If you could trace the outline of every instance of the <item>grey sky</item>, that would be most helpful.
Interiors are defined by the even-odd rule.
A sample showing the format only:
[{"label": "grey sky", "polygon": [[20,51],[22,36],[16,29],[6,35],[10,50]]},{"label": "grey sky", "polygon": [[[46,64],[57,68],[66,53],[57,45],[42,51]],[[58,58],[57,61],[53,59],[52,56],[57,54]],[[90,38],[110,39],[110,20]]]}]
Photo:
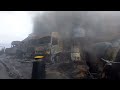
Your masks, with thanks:
[{"label": "grey sky", "polygon": [[17,40],[21,41],[22,40],[26,38],[32,31],[33,23],[32,25],[32,20],[31,16],[29,12],[21,11],[0,11],[0,45],[3,44],[9,44],[9,46],[11,42]]},{"label": "grey sky", "polygon": [[[32,17],[38,13],[43,13],[43,11],[0,11],[0,45],[5,45],[10,46],[10,43],[13,41],[19,40],[20,41],[24,39],[31,33],[33,28]],[[107,15],[110,14],[117,15],[115,16],[119,15],[120,12],[115,12],[113,13],[112,11],[110,12],[102,12],[102,16],[103,15]],[[95,12],[97,13],[101,13],[101,12]]]}]

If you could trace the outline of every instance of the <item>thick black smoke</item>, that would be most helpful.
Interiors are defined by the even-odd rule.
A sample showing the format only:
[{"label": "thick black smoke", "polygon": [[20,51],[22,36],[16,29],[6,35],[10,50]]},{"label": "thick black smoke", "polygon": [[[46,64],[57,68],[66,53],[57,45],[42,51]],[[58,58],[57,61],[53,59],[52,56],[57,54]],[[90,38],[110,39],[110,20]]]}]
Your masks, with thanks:
[{"label": "thick black smoke", "polygon": [[[45,13],[41,15],[37,14],[34,19],[34,23],[33,34],[40,36],[50,35],[51,32],[59,32],[61,37],[63,38],[64,48],[65,51],[70,50],[73,45],[71,42],[71,40],[74,36],[79,37],[83,36],[82,40],[79,41],[75,39],[76,41],[77,42],[81,44],[81,43],[84,44],[79,46],[83,46],[82,49],[83,49],[88,53],[86,61],[87,60],[91,62],[96,66],[96,60],[98,60],[97,55],[98,53],[98,57],[101,53],[105,53],[103,49],[95,50],[96,49],[89,47],[93,45],[92,44],[100,42],[107,42],[118,39],[120,39],[120,12],[110,11],[112,12],[96,11],[50,11],[48,12],[43,12]],[[107,46],[106,43],[105,44],[101,44],[106,47]]]},{"label": "thick black smoke", "polygon": [[72,36],[73,30],[74,30],[78,27],[84,29],[85,33],[85,37],[91,40],[96,41],[106,41],[115,39],[120,38],[120,12],[112,12],[92,11],[49,11],[47,12],[43,12],[45,13],[41,15],[37,14],[34,19],[34,26],[33,33],[37,35],[42,36],[49,34],[52,32],[60,32],[61,36],[65,38],[71,38]]}]

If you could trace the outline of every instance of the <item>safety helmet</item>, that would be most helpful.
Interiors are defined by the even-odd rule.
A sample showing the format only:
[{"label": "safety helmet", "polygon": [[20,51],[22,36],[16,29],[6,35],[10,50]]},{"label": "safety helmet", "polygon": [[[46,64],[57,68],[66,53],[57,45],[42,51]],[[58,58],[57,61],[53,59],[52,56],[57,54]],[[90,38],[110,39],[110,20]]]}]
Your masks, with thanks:
[{"label": "safety helmet", "polygon": [[44,56],[35,56],[34,59],[40,59],[44,58]]}]

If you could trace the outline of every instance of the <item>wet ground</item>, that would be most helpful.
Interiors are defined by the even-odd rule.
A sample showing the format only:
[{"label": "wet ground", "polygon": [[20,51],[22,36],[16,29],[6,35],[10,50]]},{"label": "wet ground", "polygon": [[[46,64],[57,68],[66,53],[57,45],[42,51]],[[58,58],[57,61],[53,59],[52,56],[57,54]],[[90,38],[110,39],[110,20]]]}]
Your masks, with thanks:
[{"label": "wet ground", "polygon": [[16,59],[16,58],[9,56],[3,55],[1,56],[0,57],[0,79],[30,79],[31,78],[32,64],[30,63],[25,63],[25,64],[20,62],[19,63],[20,59]]},{"label": "wet ground", "polygon": [[[21,59],[18,59],[13,56],[11,56],[1,55],[0,58],[0,79],[31,79],[32,67],[32,63],[22,63],[20,62],[25,60]],[[55,64],[47,64],[46,67],[46,79],[68,79],[64,73],[60,73],[57,68],[58,66],[57,64],[53,65]]]},{"label": "wet ground", "polygon": [[8,74],[8,73],[5,67],[1,62],[0,65],[0,79],[12,79]]},{"label": "wet ground", "polygon": [[[31,79],[32,69],[32,64],[33,66],[32,62],[29,63],[21,62],[26,60],[24,59],[18,59],[13,56],[11,56],[1,55],[0,58],[0,79]],[[71,73],[74,73],[75,74],[74,76],[80,75],[79,76],[83,75],[83,73],[76,74],[76,73],[80,71],[83,71],[84,73],[84,69],[83,67],[85,66],[81,67],[77,67],[74,69],[70,63],[66,62],[67,63],[56,63],[54,64],[46,63],[46,79],[71,79],[71,75],[74,75]],[[73,72],[74,71],[76,72]]]}]

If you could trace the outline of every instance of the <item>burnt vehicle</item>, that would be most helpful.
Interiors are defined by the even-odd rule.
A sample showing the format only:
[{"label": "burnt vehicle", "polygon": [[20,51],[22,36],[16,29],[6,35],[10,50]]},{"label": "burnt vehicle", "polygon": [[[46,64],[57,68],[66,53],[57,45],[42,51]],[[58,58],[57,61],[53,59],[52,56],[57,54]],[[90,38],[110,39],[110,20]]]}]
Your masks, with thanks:
[{"label": "burnt vehicle", "polygon": [[118,62],[106,60],[102,58],[103,59],[101,59],[104,64],[104,66],[103,70],[101,74],[101,79],[105,79],[114,80],[120,80],[120,62]]}]

